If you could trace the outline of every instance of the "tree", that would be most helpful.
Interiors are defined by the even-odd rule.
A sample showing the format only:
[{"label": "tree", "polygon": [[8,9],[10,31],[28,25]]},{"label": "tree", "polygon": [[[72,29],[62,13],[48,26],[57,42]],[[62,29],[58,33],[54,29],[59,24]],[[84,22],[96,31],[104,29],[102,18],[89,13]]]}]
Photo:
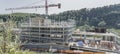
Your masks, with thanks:
[{"label": "tree", "polygon": [[[14,25],[13,21],[6,21],[8,22],[4,22],[3,24],[0,24],[1,28],[2,28],[1,31],[2,36],[0,37],[3,37],[0,42],[2,42],[0,45],[0,54],[37,54],[37,53],[27,50],[23,51],[19,49],[19,47],[21,43],[19,41],[18,43],[18,38],[20,38],[16,35],[13,35],[12,32],[12,27],[13,29],[15,25]],[[16,36],[15,41],[12,41],[12,36]]]},{"label": "tree", "polygon": [[106,23],[105,21],[102,21],[98,23],[98,26],[103,27],[107,24]]}]

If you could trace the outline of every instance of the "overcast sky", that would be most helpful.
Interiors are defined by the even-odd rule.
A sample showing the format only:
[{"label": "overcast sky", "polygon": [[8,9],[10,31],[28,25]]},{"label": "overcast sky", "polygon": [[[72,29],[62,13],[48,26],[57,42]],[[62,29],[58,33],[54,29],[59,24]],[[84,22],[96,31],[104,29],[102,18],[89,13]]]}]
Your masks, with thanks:
[{"label": "overcast sky", "polygon": [[[49,4],[54,4],[61,3],[62,6],[61,9],[56,8],[58,7],[49,8],[49,14],[57,13],[69,10],[78,10],[82,8],[91,8],[100,7],[108,5],[116,4],[120,4],[120,0],[48,0],[49,2]],[[12,13],[10,12],[12,11],[6,11],[5,9],[7,8],[16,7],[31,6],[40,5],[44,5],[44,0],[0,0],[0,14]],[[22,12],[33,13],[37,13],[41,14],[45,13],[44,10],[44,8],[40,8],[38,9],[30,9],[24,10],[26,9],[22,10],[17,10],[13,12]],[[33,3],[36,2],[35,4],[30,4]],[[40,2],[37,2],[38,1]]]}]

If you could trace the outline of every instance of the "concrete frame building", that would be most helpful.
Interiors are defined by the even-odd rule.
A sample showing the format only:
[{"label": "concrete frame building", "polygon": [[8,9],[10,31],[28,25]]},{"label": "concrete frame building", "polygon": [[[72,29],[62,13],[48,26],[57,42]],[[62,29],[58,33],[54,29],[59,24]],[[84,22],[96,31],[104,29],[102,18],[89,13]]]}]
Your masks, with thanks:
[{"label": "concrete frame building", "polygon": [[71,38],[74,25],[74,21],[73,20],[63,21],[56,21],[58,22],[54,21],[53,21],[49,19],[35,18],[31,18],[29,21],[29,22],[22,23],[21,26],[21,30],[22,30],[20,38],[21,41],[27,43],[63,43],[61,44],[69,42]]}]

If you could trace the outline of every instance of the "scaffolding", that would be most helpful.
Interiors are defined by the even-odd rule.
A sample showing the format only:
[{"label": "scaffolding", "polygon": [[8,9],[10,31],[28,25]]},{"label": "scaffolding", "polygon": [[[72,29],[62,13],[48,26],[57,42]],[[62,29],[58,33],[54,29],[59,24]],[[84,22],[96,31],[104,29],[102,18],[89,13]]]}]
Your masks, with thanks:
[{"label": "scaffolding", "polygon": [[74,21],[71,20],[67,21],[63,21],[55,22],[54,20],[54,22],[49,19],[35,18],[31,18],[29,21],[29,22],[22,23],[21,26],[21,30],[22,30],[21,34],[20,39],[22,42],[31,43],[63,43],[61,44],[65,43],[69,42],[69,41],[71,38],[74,25]]}]

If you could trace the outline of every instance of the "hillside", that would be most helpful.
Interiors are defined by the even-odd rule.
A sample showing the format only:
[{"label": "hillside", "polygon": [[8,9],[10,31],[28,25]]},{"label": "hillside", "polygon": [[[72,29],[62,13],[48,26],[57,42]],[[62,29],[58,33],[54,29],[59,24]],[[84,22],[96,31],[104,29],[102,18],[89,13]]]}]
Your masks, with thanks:
[{"label": "hillside", "polygon": [[[79,10],[75,10],[67,11],[57,14],[53,14],[49,15],[50,20],[51,19],[60,20],[75,19],[76,21],[76,25],[79,26],[87,25],[92,26],[99,27],[100,26],[110,28],[120,28],[120,4],[117,4],[113,5],[107,6],[95,8],[88,9],[90,8],[84,8]],[[11,17],[9,17],[9,15],[8,14],[4,15],[0,15],[0,19],[7,17],[5,18],[12,18],[14,21],[21,22],[26,20],[30,17],[40,17],[41,15],[37,14],[23,13],[15,13],[11,14]],[[44,16],[44,15],[41,16],[45,17]]]},{"label": "hillside", "polygon": [[70,18],[71,19],[75,19],[77,24],[77,26],[82,26],[86,24],[92,26],[98,27],[99,26],[103,26],[109,28],[120,28],[120,4],[115,4],[117,5],[113,5],[101,7],[89,9],[85,8],[78,10],[74,10],[63,12],[64,13],[50,15],[50,18],[55,19],[56,18],[60,18],[62,20],[66,20]]}]

